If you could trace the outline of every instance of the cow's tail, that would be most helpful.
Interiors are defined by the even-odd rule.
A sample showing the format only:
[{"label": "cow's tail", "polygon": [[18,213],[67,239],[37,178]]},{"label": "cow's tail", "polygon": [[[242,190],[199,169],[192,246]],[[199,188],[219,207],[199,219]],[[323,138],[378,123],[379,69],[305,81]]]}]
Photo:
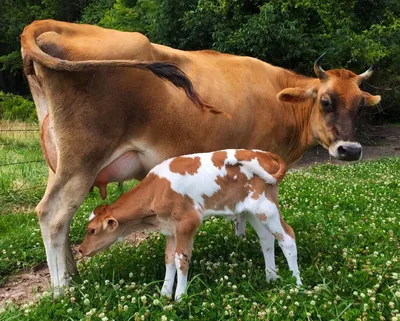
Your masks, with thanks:
[{"label": "cow's tail", "polygon": [[34,61],[50,69],[61,71],[77,72],[82,71],[94,70],[99,68],[128,67],[149,71],[161,79],[171,83],[178,88],[184,90],[188,98],[197,106],[203,110],[207,110],[215,114],[224,114],[229,117],[229,115],[209,105],[203,103],[198,93],[194,88],[190,79],[177,65],[167,62],[159,62],[132,60],[97,60],[75,61],[65,60],[54,57],[46,53],[37,45],[36,40],[42,33],[51,31],[56,32],[61,32],[61,28],[50,21],[38,21],[26,27],[21,36],[21,43],[23,52],[25,73],[28,75],[34,74],[33,63]]}]

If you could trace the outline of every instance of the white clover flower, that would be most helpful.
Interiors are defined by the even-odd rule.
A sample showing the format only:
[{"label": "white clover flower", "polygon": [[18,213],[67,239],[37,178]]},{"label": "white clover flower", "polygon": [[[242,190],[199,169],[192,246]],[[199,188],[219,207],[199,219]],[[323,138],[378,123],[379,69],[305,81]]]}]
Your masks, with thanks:
[{"label": "white clover flower", "polygon": [[173,309],[173,305],[171,304],[168,305],[163,308],[163,310],[167,311],[171,311]]},{"label": "white clover flower", "polygon": [[327,269],[328,271],[332,271],[333,270],[332,266],[328,266]]},{"label": "white clover flower", "polygon": [[156,299],[153,301],[153,305],[159,305],[160,303],[161,302],[157,299]]},{"label": "white clover flower", "polygon": [[145,296],[143,296],[140,298],[143,303],[146,303],[147,301],[147,297]]},{"label": "white clover flower", "polygon": [[313,299],[312,301],[311,299],[310,304],[314,306],[316,303]]},{"label": "white clover flower", "polygon": [[395,294],[396,297],[399,298],[400,298],[400,291],[396,291]]},{"label": "white clover flower", "polygon": [[164,315],[162,315],[161,320],[162,321],[167,321],[168,320],[166,316]]},{"label": "white clover flower", "polygon": [[85,299],[84,302],[85,305],[89,305],[90,304],[90,300],[89,299]]}]

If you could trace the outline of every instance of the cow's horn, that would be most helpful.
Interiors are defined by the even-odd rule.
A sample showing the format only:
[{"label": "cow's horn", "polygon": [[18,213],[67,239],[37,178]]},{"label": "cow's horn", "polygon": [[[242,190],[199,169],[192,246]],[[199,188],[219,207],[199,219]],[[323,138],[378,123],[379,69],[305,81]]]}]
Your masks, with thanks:
[{"label": "cow's horn", "polygon": [[324,53],[315,61],[314,66],[314,71],[318,78],[322,80],[325,79],[327,79],[327,75],[325,71],[324,71],[320,65],[320,62],[325,55],[327,53]]},{"label": "cow's horn", "polygon": [[360,82],[360,83],[365,80],[367,79],[373,74],[374,70],[374,66],[372,65],[368,70],[363,73],[358,75]]}]

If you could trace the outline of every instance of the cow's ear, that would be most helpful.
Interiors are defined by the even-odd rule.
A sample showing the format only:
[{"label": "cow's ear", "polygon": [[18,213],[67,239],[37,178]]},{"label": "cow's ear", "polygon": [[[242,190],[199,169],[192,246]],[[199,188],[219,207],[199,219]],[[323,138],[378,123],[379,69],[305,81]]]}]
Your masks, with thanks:
[{"label": "cow's ear", "polygon": [[117,220],[113,217],[111,216],[109,216],[103,220],[103,230],[106,230],[107,232],[111,232],[115,231],[119,224]]},{"label": "cow's ear", "polygon": [[381,100],[381,96],[379,95],[371,95],[370,93],[364,92],[363,91],[363,95],[365,99],[365,105],[368,106],[374,106],[378,104]]},{"label": "cow's ear", "polygon": [[287,88],[278,93],[277,96],[278,100],[284,102],[296,104],[294,103],[300,103],[305,101],[316,96],[316,90],[311,88],[310,89],[306,89],[298,87],[294,87],[296,88]]}]

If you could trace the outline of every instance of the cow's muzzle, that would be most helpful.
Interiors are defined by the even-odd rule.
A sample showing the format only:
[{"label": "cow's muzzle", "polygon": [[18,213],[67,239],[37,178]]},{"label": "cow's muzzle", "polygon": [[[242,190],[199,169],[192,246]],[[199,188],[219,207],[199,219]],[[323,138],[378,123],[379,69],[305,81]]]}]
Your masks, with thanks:
[{"label": "cow's muzzle", "polygon": [[329,147],[329,154],[337,159],[345,161],[356,161],[361,159],[362,157],[362,146],[357,142],[341,141],[337,141]]}]

